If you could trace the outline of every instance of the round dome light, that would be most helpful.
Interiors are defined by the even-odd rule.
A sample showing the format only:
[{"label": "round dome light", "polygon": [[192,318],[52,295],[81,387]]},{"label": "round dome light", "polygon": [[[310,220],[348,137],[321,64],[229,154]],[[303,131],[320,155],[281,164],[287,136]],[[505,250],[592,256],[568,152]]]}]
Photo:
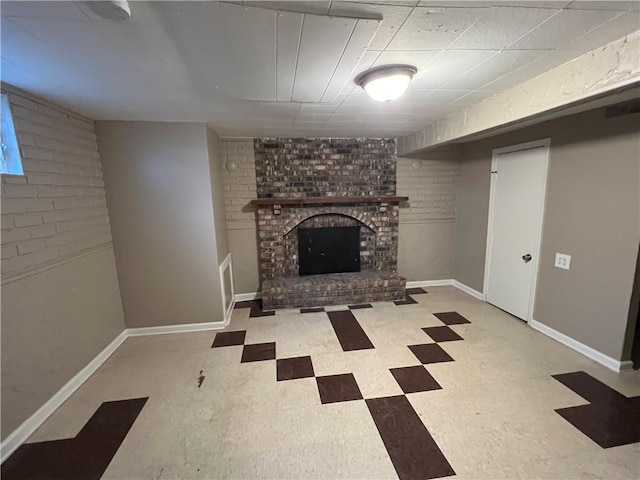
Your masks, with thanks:
[{"label": "round dome light", "polygon": [[385,65],[368,70],[358,75],[355,79],[355,83],[364,89],[371,98],[377,101],[390,101],[401,97],[407,89],[410,82],[413,77],[417,72],[416,67],[409,65]]}]

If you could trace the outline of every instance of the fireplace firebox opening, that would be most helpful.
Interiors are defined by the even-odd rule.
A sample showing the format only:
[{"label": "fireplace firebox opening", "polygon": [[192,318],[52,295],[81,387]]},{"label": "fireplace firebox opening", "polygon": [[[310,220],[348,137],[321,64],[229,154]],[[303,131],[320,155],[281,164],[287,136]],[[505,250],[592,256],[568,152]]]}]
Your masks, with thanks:
[{"label": "fireplace firebox opening", "polygon": [[355,226],[345,227],[299,228],[298,233],[299,276],[335,273],[360,272],[360,226]]}]

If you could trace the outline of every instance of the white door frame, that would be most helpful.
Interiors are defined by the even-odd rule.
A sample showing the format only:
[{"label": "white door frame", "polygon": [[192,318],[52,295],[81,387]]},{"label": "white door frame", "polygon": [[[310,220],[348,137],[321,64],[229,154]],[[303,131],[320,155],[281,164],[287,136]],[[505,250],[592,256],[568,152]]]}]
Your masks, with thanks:
[{"label": "white door frame", "polygon": [[[546,194],[548,179],[548,169],[551,138],[542,139],[510,146],[494,149],[492,153],[491,172],[496,171],[497,160],[497,156],[501,154],[509,153],[543,147],[546,151],[544,167],[545,172],[543,190],[540,221],[537,229],[538,233],[534,250],[534,261],[530,299],[526,321],[528,323],[532,320],[540,261],[540,256],[543,224],[546,206]],[[486,248],[483,296],[487,302],[490,272],[493,229],[493,221],[495,194],[495,175],[491,173],[489,209]]]}]

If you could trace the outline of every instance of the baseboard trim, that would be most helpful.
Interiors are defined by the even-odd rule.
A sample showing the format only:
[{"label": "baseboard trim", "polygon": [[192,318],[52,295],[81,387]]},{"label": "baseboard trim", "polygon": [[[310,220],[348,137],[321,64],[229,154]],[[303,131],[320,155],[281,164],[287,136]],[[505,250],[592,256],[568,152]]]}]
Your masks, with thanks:
[{"label": "baseboard trim", "polygon": [[453,279],[442,279],[440,280],[418,281],[410,281],[406,282],[406,288],[418,288],[423,287],[444,286],[448,286],[452,285]]},{"label": "baseboard trim", "polygon": [[116,350],[126,339],[128,336],[127,330],[124,330],[102,351],[71,379],[43,405],[32,415],[26,420],[3,441],[0,446],[0,463],[2,463],[39,428],[50,415],[56,410],[101,366]]},{"label": "baseboard trim", "polygon": [[153,335],[179,333],[183,333],[203,331],[218,330],[225,328],[228,322],[226,321],[221,321],[217,322],[211,322],[187,324],[168,325],[166,326],[148,327],[130,328],[126,330],[128,337],[144,336]]},{"label": "baseboard trim", "polygon": [[484,294],[456,280],[453,280],[451,284],[455,287],[464,292],[482,301],[486,301],[486,298]]},{"label": "baseboard trim", "polygon": [[260,299],[262,296],[261,292],[251,292],[247,293],[235,294],[234,298],[236,302],[253,300]]},{"label": "baseboard trim", "polygon": [[626,371],[632,370],[633,366],[631,361],[619,361],[580,342],[538,321],[531,319],[528,323],[532,328],[561,343],[577,352],[618,373]]}]

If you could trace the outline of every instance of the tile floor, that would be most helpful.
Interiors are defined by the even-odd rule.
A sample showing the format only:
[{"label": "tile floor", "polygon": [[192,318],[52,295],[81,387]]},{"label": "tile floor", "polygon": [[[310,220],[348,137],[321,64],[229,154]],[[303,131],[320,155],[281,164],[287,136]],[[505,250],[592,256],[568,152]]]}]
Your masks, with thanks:
[{"label": "tile floor", "polygon": [[433,287],[425,293],[413,289],[406,302],[282,311],[267,316],[254,301],[238,305],[227,331],[176,334],[129,338],[102,367],[2,466],[2,478],[33,478],[44,473],[63,478],[147,479],[174,478],[437,478],[455,475],[459,478],[640,478],[640,372],[616,374],[531,329],[522,322],[451,287]]}]

